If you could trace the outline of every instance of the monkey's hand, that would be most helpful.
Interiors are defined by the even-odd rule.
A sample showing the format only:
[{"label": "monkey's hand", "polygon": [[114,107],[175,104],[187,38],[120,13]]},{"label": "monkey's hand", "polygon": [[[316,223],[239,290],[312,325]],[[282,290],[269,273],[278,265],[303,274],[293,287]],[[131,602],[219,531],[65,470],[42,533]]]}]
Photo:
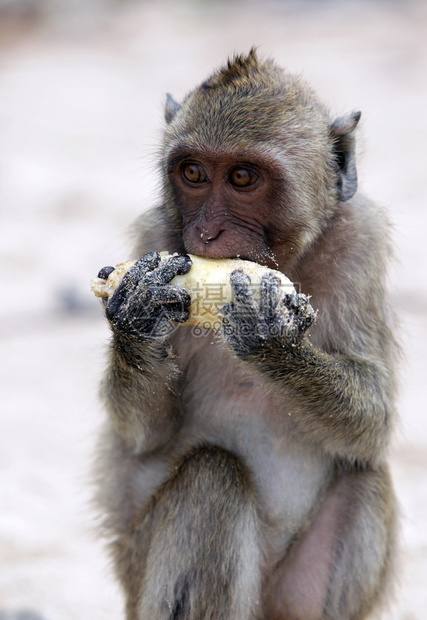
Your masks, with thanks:
[{"label": "monkey's hand", "polygon": [[235,300],[225,304],[222,311],[223,319],[222,329],[225,337],[231,347],[239,357],[246,358],[253,354],[261,354],[268,351],[271,346],[278,346],[283,348],[298,347],[305,333],[316,319],[316,313],[309,303],[306,294],[281,294],[281,282],[273,273],[266,273],[261,280],[259,304],[254,300],[251,289],[249,276],[242,270],[236,270],[229,276]]},{"label": "monkey's hand", "polygon": [[[157,251],[145,255],[135,262],[133,266],[127,271],[118,287],[106,302],[106,315],[115,332],[141,342],[147,341],[164,340],[172,328],[171,322],[184,323],[188,318],[190,303],[190,295],[181,287],[168,284],[174,277],[188,272],[191,267],[191,259],[185,255],[172,256],[163,262]],[[100,272],[99,277],[108,277],[109,268],[105,268]]]}]

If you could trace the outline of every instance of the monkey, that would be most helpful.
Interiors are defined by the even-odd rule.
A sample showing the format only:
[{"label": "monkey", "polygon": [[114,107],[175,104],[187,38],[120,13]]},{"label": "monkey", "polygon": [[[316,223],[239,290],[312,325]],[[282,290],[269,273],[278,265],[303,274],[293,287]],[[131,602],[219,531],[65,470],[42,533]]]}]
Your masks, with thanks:
[{"label": "monkey", "polygon": [[[124,592],[127,620],[355,620],[366,618],[387,599],[393,580],[396,539],[396,502],[388,462],[388,447],[396,415],[395,410],[397,345],[395,323],[386,290],[386,273],[392,249],[387,214],[357,190],[356,131],[361,112],[353,112],[335,119],[306,82],[252,51],[232,57],[178,103],[168,94],[159,164],[162,181],[160,204],[136,220],[134,263],[104,308],[112,336],[101,392],[107,413],[98,451],[98,495],[116,574]],[[244,269],[230,275],[234,297],[221,306],[222,331],[197,334],[186,322],[190,300],[188,292],[168,282],[192,268],[188,253],[210,258],[243,258],[281,271],[299,286],[297,293],[281,296],[278,281],[269,271],[263,278],[257,302]],[[158,250],[167,250],[175,255],[161,264]]]}]

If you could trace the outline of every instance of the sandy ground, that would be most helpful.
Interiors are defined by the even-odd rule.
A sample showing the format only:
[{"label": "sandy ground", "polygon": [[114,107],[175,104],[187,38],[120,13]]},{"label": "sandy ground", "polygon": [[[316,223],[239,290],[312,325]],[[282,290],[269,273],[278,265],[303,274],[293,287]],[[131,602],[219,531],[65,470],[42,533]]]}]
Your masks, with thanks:
[{"label": "sandy ground", "polygon": [[388,208],[394,222],[397,260],[391,273],[390,288],[402,324],[404,352],[400,401],[401,422],[393,444],[393,472],[402,512],[402,552],[399,567],[400,589],[384,619],[421,620],[427,615],[427,420],[427,368],[426,213],[427,183],[427,4],[423,2],[207,2],[80,2],[0,0],[0,286],[2,302],[0,308],[0,620],[72,620],[121,618],[121,598],[96,535],[96,522],[90,504],[89,470],[98,426],[103,415],[97,399],[97,385],[104,366],[108,331],[97,302],[91,298],[87,283],[100,267],[128,257],[127,225],[156,199],[157,181],[155,161],[165,93],[170,90],[178,99],[230,53],[245,51],[253,44],[291,70],[302,72],[336,114],[362,109],[359,173],[361,188]]}]

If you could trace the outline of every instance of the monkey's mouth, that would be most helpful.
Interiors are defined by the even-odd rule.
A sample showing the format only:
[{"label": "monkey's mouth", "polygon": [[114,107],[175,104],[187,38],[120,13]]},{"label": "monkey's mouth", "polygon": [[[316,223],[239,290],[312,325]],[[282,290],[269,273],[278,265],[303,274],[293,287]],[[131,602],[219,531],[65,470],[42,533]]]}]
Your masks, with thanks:
[{"label": "monkey's mouth", "polygon": [[212,255],[208,253],[201,254],[193,251],[189,253],[191,253],[201,257],[202,258],[213,258],[219,260],[228,260],[233,259],[240,260],[244,260],[267,267],[268,268],[277,270],[279,265],[278,261],[275,257],[271,252],[259,254],[249,253],[224,253]]},{"label": "monkey's mouth", "polygon": [[261,235],[243,236],[243,239],[237,238],[237,234],[225,231],[215,239],[210,240],[209,243],[204,242],[190,230],[183,235],[183,245],[186,252],[205,258],[209,258],[218,260],[225,259],[238,259],[245,260],[259,264],[272,269],[277,269],[278,263],[275,253],[268,245],[266,239]]},{"label": "monkey's mouth", "polygon": [[278,262],[276,258],[272,252],[269,251],[258,254],[248,253],[244,253],[233,256],[227,258],[234,258],[241,259],[256,263],[262,265],[271,269],[278,269]]}]

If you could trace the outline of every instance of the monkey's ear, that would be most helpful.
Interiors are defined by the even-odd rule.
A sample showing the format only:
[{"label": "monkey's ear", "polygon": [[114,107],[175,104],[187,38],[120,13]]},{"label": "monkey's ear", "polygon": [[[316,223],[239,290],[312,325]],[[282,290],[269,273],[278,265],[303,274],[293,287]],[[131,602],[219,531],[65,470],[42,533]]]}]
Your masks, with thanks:
[{"label": "monkey's ear", "polygon": [[168,124],[172,121],[175,115],[180,108],[180,106],[173,98],[169,93],[167,93],[166,98],[166,100],[164,112],[165,119]]},{"label": "monkey's ear", "polygon": [[355,158],[355,140],[354,131],[361,117],[361,112],[359,111],[339,118],[332,122],[330,129],[330,133],[333,141],[333,145],[338,176],[337,183],[339,201],[343,202],[349,200],[355,193],[357,189],[357,174]]}]

